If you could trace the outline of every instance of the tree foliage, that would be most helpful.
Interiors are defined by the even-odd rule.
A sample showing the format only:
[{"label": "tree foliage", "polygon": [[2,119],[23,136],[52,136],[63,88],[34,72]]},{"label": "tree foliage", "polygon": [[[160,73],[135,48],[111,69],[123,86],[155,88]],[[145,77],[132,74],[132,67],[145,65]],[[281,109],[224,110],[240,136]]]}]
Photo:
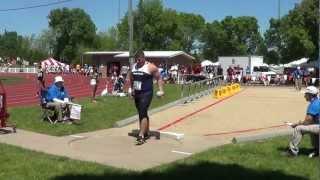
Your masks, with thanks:
[{"label": "tree foliage", "polygon": [[17,59],[21,59],[26,60],[32,63],[32,62],[36,62],[48,56],[47,52],[42,49],[35,46],[36,41],[34,36],[28,37],[24,37],[20,35],[17,34],[17,32],[7,32],[7,31],[3,33],[5,34],[0,35],[0,55],[1,59],[3,59],[9,62],[10,60]]},{"label": "tree foliage", "polygon": [[[148,50],[183,50],[187,52],[191,52],[195,47],[195,43],[199,37],[202,30],[205,22],[202,16],[189,13],[179,13],[174,10],[164,8],[161,0],[146,0],[144,1],[140,0],[137,9],[133,12],[134,18],[134,45],[135,49],[140,48]],[[127,49],[128,45],[128,14],[123,19],[118,25],[119,32],[120,36],[120,41],[124,43],[121,46],[122,49]]]},{"label": "tree foliage", "polygon": [[266,31],[265,36],[265,41],[267,48],[268,46],[269,52],[265,55],[270,62],[274,56],[278,57],[281,63],[286,63],[299,58],[305,57],[309,57],[312,59],[317,59],[319,50],[318,43],[319,28],[318,27],[319,18],[318,13],[318,6],[319,0],[303,0],[300,4],[296,4],[295,8],[286,15],[279,20],[273,19],[270,20],[270,28]]},{"label": "tree foliage", "polygon": [[96,49],[100,50],[109,51],[118,50],[119,48],[119,41],[117,40],[118,32],[116,28],[112,27],[106,32],[101,32],[97,34],[97,37],[95,41]]},{"label": "tree foliage", "polygon": [[219,56],[244,55],[256,54],[263,50],[263,40],[259,32],[259,27],[256,18],[247,16],[235,17],[228,16],[221,21],[214,21],[211,23],[207,23],[205,29],[202,34],[202,38],[201,39],[204,45],[203,49],[204,58],[215,59]]},{"label": "tree foliage", "polygon": [[51,11],[48,17],[49,21],[49,26],[53,32],[53,36],[55,37],[55,43],[53,47],[53,53],[55,58],[61,59],[69,63],[77,57],[81,53],[77,50],[82,46],[92,46],[96,35],[96,29],[95,25],[88,14],[86,14],[84,10],[78,8],[74,9],[62,8],[64,9],[56,9]]}]

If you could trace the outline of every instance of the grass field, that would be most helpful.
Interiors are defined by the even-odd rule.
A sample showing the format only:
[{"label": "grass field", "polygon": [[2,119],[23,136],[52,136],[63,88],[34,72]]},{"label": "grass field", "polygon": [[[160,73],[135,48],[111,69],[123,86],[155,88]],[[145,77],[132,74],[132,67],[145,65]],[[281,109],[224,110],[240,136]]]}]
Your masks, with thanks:
[{"label": "grass field", "polygon": [[11,85],[18,84],[24,81],[25,81],[25,79],[21,77],[7,76],[0,76],[0,80],[3,84],[4,85]]},{"label": "grass field", "polygon": [[[59,136],[91,131],[100,129],[104,129],[112,127],[115,122],[126,118],[135,115],[136,111],[133,100],[126,97],[112,97],[101,97],[98,99],[98,103],[94,104],[89,102],[89,99],[83,99],[79,101],[83,106],[83,110],[81,114],[81,120],[79,124],[75,125],[71,125],[60,123],[54,124],[50,124],[46,122],[41,121],[41,109],[39,106],[19,107],[11,108],[9,109],[10,117],[10,121],[16,124],[18,128],[24,129],[47,134]],[[165,90],[166,94],[164,98],[153,98],[152,104],[150,109],[161,106],[174,101],[180,98],[180,87],[175,85],[166,85]]]},{"label": "grass field", "polygon": [[[163,179],[206,179],[210,180],[217,179],[228,179],[232,180],[236,179],[247,180],[319,180],[320,174],[319,168],[320,164],[319,158],[309,159],[305,154],[295,158],[282,157],[281,152],[286,146],[288,141],[288,137],[279,137],[271,140],[239,144],[232,144],[213,149],[207,151],[167,165],[164,165],[141,172],[136,172],[104,166],[98,164],[71,160],[67,158],[48,155],[27,150],[7,145],[0,144],[0,158],[1,164],[0,179],[21,180],[32,180],[39,179],[44,180],[48,179],[53,180],[83,180],[87,179],[94,180],[101,180],[116,179],[121,180],[150,179],[154,180]],[[310,147],[308,138],[301,145],[303,151]]]}]

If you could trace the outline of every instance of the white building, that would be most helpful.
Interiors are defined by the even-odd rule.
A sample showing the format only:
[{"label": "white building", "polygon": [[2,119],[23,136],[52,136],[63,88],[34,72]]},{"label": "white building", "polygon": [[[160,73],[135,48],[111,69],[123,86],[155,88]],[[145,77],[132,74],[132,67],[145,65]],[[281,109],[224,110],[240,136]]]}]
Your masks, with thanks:
[{"label": "white building", "polygon": [[246,71],[246,67],[250,67],[250,73],[252,73],[255,66],[267,66],[267,65],[263,63],[263,56],[219,56],[218,59],[218,61],[223,69],[223,75],[227,75],[227,70],[229,67],[229,66],[233,67],[237,67],[238,66],[244,70],[242,71]]}]

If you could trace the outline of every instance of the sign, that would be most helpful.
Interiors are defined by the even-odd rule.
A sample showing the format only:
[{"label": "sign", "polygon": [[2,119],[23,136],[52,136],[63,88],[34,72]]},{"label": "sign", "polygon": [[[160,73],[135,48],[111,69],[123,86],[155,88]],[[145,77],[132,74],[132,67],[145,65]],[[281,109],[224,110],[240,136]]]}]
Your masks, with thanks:
[{"label": "sign", "polygon": [[71,105],[70,112],[70,117],[71,119],[80,120],[81,114],[81,109],[82,109],[81,105],[77,104],[72,104],[74,103],[70,104]]}]

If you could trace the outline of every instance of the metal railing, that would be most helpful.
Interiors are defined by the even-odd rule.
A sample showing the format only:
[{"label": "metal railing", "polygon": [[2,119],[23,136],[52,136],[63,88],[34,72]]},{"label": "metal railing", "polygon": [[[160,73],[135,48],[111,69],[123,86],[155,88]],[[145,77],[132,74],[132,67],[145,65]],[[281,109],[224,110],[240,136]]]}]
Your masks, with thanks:
[{"label": "metal railing", "polygon": [[182,101],[184,104],[195,100],[200,98],[201,97],[211,94],[213,89],[218,86],[222,85],[224,83],[223,78],[223,76],[216,76],[210,79],[206,79],[198,81],[193,81],[191,80],[183,82],[185,83],[180,84],[180,96],[183,101]]},{"label": "metal railing", "polygon": [[33,67],[29,68],[12,68],[4,67],[0,67],[0,72],[7,73],[36,73],[36,68]]}]

